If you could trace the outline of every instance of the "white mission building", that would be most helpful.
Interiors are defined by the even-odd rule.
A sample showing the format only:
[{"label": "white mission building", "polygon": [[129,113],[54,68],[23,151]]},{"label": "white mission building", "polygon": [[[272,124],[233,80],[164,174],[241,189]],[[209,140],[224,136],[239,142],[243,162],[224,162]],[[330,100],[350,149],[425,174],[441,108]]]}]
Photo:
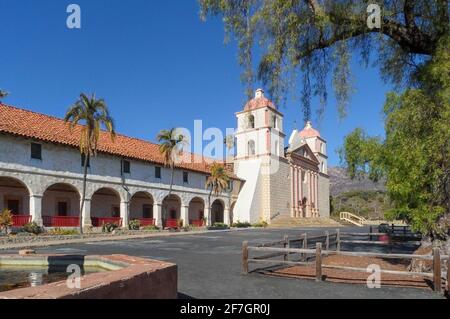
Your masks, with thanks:
[{"label": "white mission building", "polygon": [[[283,128],[283,116],[271,101],[265,98],[263,90],[257,90],[254,98],[246,104],[243,111],[237,113],[236,156],[225,164],[232,178],[228,190],[217,197],[212,196],[210,208],[208,202],[209,190],[205,189],[205,182],[209,174],[211,161],[202,160],[193,161],[198,155],[183,156],[184,160],[176,166],[172,196],[168,196],[170,181],[170,170],[165,168],[157,144],[121,135],[112,142],[106,132],[101,133],[98,156],[92,159],[89,168],[86,197],[82,214],[82,224],[87,227],[98,227],[107,222],[114,222],[126,227],[130,220],[139,219],[143,225],[153,224],[172,228],[180,223],[194,225],[213,224],[220,221],[229,224],[237,221],[254,223],[264,221],[270,223],[281,216],[295,218],[329,217],[329,182],[327,170],[326,142],[309,122],[302,131],[293,131],[286,148]],[[31,221],[47,227],[73,227],[78,226],[82,188],[82,160],[78,147],[81,126],[71,132],[64,120],[6,105],[0,103],[0,211],[7,207],[13,212],[15,225],[19,226]]]}]

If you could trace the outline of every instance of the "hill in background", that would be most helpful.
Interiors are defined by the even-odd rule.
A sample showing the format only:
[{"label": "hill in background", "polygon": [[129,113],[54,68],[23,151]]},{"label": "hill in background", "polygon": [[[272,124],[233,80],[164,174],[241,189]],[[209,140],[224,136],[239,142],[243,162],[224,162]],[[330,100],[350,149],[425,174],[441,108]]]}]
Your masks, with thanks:
[{"label": "hill in background", "polygon": [[341,212],[349,212],[371,219],[383,219],[385,212],[391,208],[390,202],[386,192],[385,181],[381,181],[377,183],[373,182],[366,177],[352,180],[348,175],[344,168],[336,167],[330,167],[328,172],[330,177],[331,212],[332,215],[337,215]]}]

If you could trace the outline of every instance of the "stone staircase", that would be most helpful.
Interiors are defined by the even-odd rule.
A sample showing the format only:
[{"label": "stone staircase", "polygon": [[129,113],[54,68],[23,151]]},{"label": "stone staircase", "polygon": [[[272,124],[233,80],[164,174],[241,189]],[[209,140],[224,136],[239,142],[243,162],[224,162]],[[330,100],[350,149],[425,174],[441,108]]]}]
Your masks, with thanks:
[{"label": "stone staircase", "polygon": [[343,225],[330,218],[318,217],[320,218],[295,218],[288,215],[279,215],[272,220],[268,228],[281,228],[304,227],[339,227]]}]

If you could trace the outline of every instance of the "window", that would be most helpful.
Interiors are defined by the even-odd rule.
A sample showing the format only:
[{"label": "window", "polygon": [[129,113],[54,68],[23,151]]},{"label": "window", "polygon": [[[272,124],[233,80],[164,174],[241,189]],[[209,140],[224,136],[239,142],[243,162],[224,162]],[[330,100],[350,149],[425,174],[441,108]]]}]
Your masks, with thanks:
[{"label": "window", "polygon": [[122,163],[122,173],[130,174],[131,172],[131,166],[130,161],[126,160],[123,160]]},{"label": "window", "polygon": [[251,129],[255,128],[255,117],[253,115],[249,115],[248,118],[248,128]]},{"label": "window", "polygon": [[252,140],[248,142],[248,153],[247,151],[248,156],[254,156],[256,153],[255,145],[255,141]]},{"label": "window", "polygon": [[59,216],[63,216],[63,217],[68,215],[68,203],[66,202],[58,202],[57,205],[57,215]]},{"label": "window", "polygon": [[10,210],[12,215],[18,215],[19,213],[19,208],[20,204],[19,200],[7,200],[7,209]]},{"label": "window", "polygon": [[161,167],[155,167],[155,178],[160,179],[161,179]]},{"label": "window", "polygon": [[31,158],[34,159],[42,160],[42,148],[41,144],[33,143],[31,143]]},{"label": "window", "polygon": [[[86,157],[84,153],[82,154],[81,155],[81,166],[84,167]],[[90,167],[90,159],[88,159],[87,163],[87,167]]]},{"label": "window", "polygon": [[183,181],[184,183],[188,183],[189,181],[189,176],[188,172],[183,172]]},{"label": "window", "polygon": [[277,117],[278,116],[274,115],[273,114],[271,122],[271,126],[276,129],[278,128]]},{"label": "window", "polygon": [[231,181],[228,181],[228,188],[227,186],[228,191],[231,191],[229,192],[233,191],[233,181],[229,180]]},{"label": "window", "polygon": [[120,207],[114,206],[112,208],[112,217],[115,218],[119,218],[120,216]]},{"label": "window", "polygon": [[153,216],[153,206],[148,204],[144,204],[143,207],[143,218],[152,218]]}]

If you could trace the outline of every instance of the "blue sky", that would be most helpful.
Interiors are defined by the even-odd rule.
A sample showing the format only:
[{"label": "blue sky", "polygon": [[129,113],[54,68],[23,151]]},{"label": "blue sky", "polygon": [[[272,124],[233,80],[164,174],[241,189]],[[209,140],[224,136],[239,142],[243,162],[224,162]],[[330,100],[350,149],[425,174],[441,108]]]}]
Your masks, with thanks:
[{"label": "blue sky", "polygon": [[[237,63],[237,52],[235,44],[224,45],[223,25],[219,19],[210,19],[204,24],[199,17],[199,8],[196,0],[174,0],[170,1],[136,0],[125,1],[117,0],[0,0],[1,53],[0,58],[0,87],[12,94],[3,102],[35,111],[62,117],[67,109],[77,98],[80,92],[93,92],[106,99],[120,133],[153,141],[160,129],[174,127],[193,127],[194,120],[201,119],[204,127],[217,127],[224,130],[236,125],[235,112],[240,111],[245,103],[244,87],[240,81],[241,70]],[[363,127],[371,135],[384,135],[381,111],[389,87],[382,82],[377,69],[363,69],[355,61],[353,69],[357,91],[353,96],[347,118],[339,120],[336,111],[334,97],[330,98],[323,120],[319,123],[314,123],[327,141],[331,165],[340,164],[335,150],[342,145],[343,138],[356,127]],[[290,98],[285,107],[279,107],[285,116],[285,132],[289,136],[296,123],[299,128],[303,124],[300,103]],[[66,7],[71,3],[80,4],[82,11],[82,30],[71,30],[66,27]]]}]

